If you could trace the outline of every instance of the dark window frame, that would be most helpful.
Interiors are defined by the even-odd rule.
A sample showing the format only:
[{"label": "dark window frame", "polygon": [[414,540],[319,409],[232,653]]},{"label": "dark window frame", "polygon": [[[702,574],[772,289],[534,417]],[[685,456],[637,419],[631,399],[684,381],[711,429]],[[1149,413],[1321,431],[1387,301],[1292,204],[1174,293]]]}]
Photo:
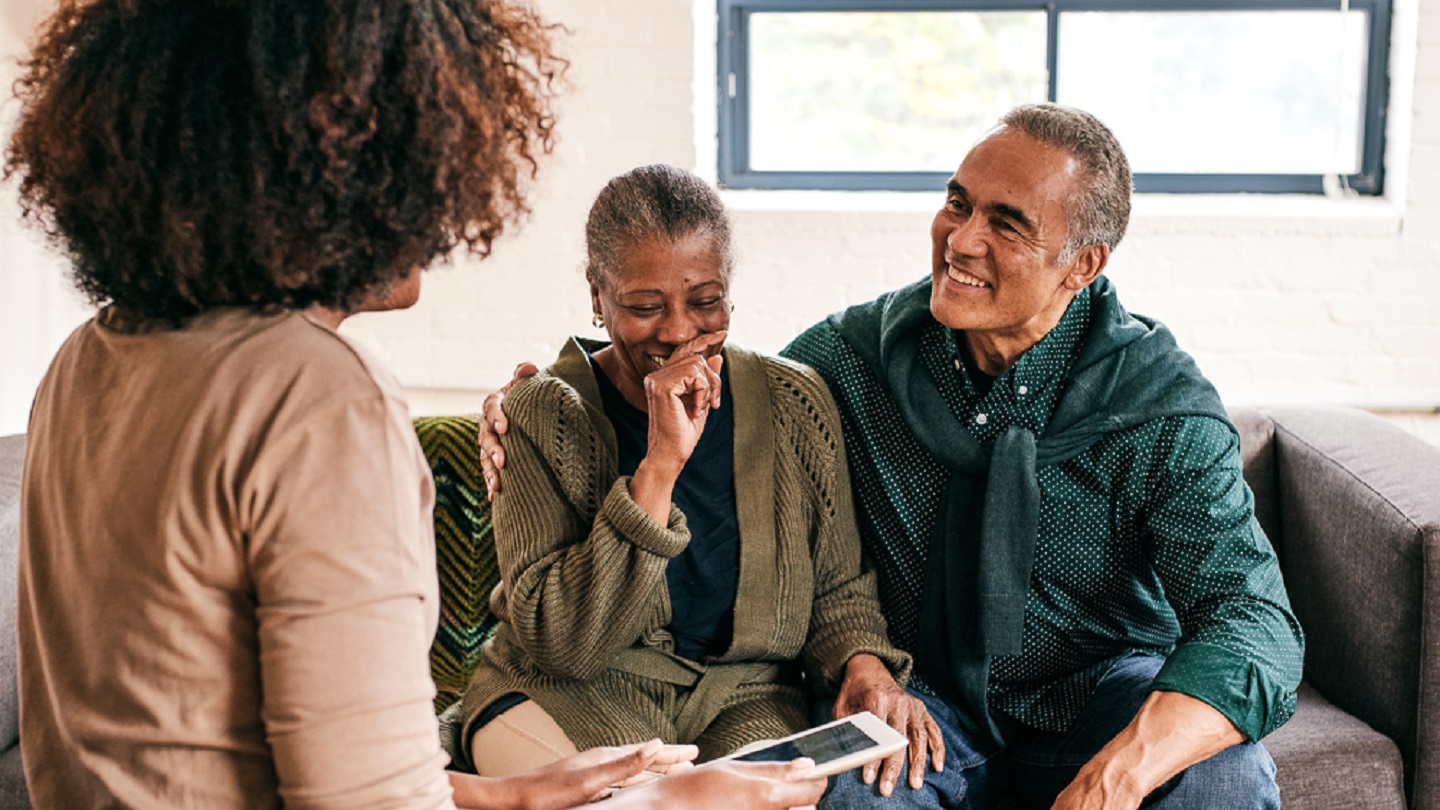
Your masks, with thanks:
[{"label": "dark window frame", "polygon": [[[1059,15],[1068,11],[1203,11],[1316,9],[1340,11],[1345,5],[1339,0],[1056,0],[1030,0],[717,0],[719,17],[717,88],[719,133],[718,176],[722,186],[739,189],[791,189],[915,191],[941,189],[949,175],[939,172],[864,172],[756,171],[749,168],[748,55],[748,26],[750,13],[771,11],[1046,11],[1048,23],[1047,45],[1048,99],[1056,98]],[[1383,192],[1385,135],[1389,98],[1388,82],[1392,0],[1349,0],[1348,9],[1368,13],[1369,28],[1360,172],[1342,177],[1345,185],[1356,192],[1375,196]],[[1281,193],[1324,194],[1324,174],[1178,174],[1136,173],[1135,191],[1163,193]]]}]

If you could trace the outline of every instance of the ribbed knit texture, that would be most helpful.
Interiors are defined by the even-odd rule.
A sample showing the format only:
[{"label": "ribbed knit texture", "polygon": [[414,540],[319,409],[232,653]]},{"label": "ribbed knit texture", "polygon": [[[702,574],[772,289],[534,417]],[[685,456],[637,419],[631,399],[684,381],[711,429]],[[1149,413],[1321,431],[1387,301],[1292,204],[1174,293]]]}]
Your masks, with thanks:
[{"label": "ribbed knit texture", "polygon": [[[466,693],[463,713],[468,724],[490,702],[509,691],[527,694],[549,712],[579,748],[659,738],[699,744],[706,759],[753,740],[790,733],[807,725],[800,666],[821,689],[834,689],[850,656],[863,651],[880,656],[902,680],[909,675],[910,658],[888,644],[871,574],[863,572],[837,411],[823,382],[809,368],[731,347],[726,350],[735,408],[737,514],[741,537],[741,569],[732,647],[708,666],[672,656],[665,567],[690,539],[683,514],[672,508],[667,526],[658,525],[629,496],[628,479],[618,474],[613,430],[602,413],[597,385],[582,347],[571,341],[553,367],[516,386],[504,404],[511,427],[505,437],[506,482],[494,505],[495,536],[503,582],[491,605],[502,621]],[[700,679],[694,689],[675,686]]]}]

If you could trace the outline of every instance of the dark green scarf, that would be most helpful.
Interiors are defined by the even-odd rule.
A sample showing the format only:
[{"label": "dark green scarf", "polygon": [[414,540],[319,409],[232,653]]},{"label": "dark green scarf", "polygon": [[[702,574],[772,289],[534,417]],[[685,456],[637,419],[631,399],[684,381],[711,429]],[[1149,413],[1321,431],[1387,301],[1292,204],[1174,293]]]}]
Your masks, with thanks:
[{"label": "dark green scarf", "polygon": [[921,281],[830,317],[831,324],[874,371],[919,443],[950,472],[929,550],[920,622],[925,637],[915,646],[916,669],[927,684],[997,743],[1002,739],[985,702],[990,656],[1020,654],[1025,610],[1037,536],[1040,501],[1037,470],[1080,455],[1103,436],[1169,416],[1211,416],[1230,424],[1220,397],[1163,325],[1125,312],[1109,280],[1101,276],[1090,286],[1091,325],[1042,436],[1013,425],[987,451],[952,413],[920,355],[921,335],[932,323],[929,280]]}]

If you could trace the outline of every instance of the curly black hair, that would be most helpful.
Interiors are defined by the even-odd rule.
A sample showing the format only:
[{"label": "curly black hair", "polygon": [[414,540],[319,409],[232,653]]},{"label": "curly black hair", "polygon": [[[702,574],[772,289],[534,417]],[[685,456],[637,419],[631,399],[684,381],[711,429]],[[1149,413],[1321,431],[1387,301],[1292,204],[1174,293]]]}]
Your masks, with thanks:
[{"label": "curly black hair", "polygon": [[16,91],[25,106],[6,156],[5,178],[19,174],[22,210],[72,260],[75,283],[95,303],[174,323],[215,306],[325,306],[350,312],[366,297],[463,244],[482,257],[505,226],[526,212],[524,187],[553,143],[552,90],[566,63],[552,52],[553,28],[527,7],[500,0],[69,0],[44,24]]}]

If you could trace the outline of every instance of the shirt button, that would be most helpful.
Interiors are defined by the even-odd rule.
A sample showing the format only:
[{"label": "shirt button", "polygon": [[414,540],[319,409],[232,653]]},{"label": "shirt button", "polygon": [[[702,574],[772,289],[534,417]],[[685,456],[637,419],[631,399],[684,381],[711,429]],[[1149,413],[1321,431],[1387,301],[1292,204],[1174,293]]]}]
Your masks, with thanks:
[{"label": "shirt button", "polygon": [[958,358],[953,359],[953,366],[957,371],[961,369],[962,361]]},{"label": "shirt button", "polygon": [[988,418],[987,414],[983,413],[978,413],[975,418],[975,422],[980,425],[984,425],[988,423]]},{"label": "shirt button", "polygon": [[1020,385],[1017,389],[1018,394],[1023,395],[1027,395],[1029,390],[1028,386]]}]

